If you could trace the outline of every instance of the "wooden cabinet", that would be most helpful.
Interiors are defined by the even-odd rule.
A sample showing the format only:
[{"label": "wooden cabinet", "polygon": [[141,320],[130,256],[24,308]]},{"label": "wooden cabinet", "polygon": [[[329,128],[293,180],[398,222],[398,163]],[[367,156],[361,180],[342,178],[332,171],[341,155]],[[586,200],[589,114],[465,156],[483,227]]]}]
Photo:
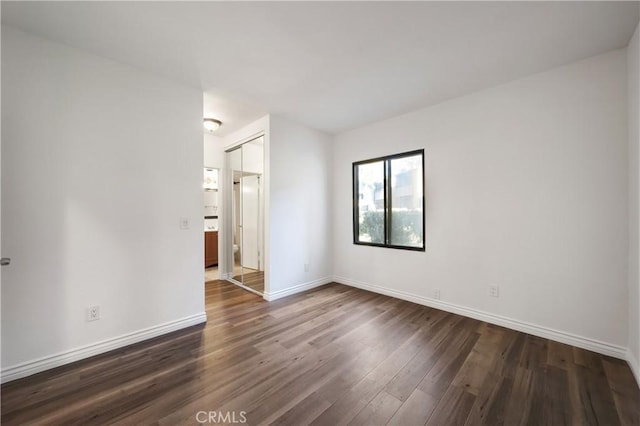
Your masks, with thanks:
[{"label": "wooden cabinet", "polygon": [[207,232],[204,232],[204,240],[205,262],[205,268],[212,266],[218,265],[218,231],[211,231]]}]

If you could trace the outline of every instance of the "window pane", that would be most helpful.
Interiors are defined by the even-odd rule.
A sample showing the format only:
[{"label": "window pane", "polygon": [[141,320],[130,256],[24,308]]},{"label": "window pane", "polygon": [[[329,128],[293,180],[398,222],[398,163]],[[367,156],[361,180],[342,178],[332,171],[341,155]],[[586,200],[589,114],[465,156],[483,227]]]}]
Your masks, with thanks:
[{"label": "window pane", "polygon": [[358,182],[358,241],[363,242],[385,244],[384,225],[384,161],[358,165],[356,170]]},{"label": "window pane", "polygon": [[423,247],[423,186],[422,155],[415,155],[391,160],[391,211],[390,244],[394,245],[412,247]]}]

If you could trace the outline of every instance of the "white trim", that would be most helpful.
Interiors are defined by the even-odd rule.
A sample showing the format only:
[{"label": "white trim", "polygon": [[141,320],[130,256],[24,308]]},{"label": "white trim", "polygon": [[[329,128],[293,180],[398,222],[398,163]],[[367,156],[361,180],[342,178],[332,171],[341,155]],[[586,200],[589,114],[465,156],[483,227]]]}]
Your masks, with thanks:
[{"label": "white trim", "polygon": [[620,346],[573,334],[502,316],[430,298],[366,283],[359,281],[337,276],[333,278],[335,282],[412,302],[483,321],[540,337],[545,338],[621,359],[627,359],[627,348]]},{"label": "white trim", "polygon": [[640,365],[631,350],[632,349],[627,349],[626,358],[626,359],[639,387],[640,387]]},{"label": "white trim", "polygon": [[0,382],[4,383],[77,361],[149,339],[188,327],[206,322],[207,318],[205,312],[194,315],[112,338],[73,349],[63,352],[22,363],[2,369]]},{"label": "white trim", "polygon": [[265,292],[263,298],[268,301],[272,301],[280,298],[298,293],[331,283],[333,281],[331,277],[326,277],[320,279],[300,284],[295,286],[269,293]]},{"label": "white trim", "polygon": [[225,154],[234,150],[240,146],[246,143],[265,136],[266,130],[264,129],[247,137],[243,138],[236,142],[234,142],[224,147],[224,152]]}]

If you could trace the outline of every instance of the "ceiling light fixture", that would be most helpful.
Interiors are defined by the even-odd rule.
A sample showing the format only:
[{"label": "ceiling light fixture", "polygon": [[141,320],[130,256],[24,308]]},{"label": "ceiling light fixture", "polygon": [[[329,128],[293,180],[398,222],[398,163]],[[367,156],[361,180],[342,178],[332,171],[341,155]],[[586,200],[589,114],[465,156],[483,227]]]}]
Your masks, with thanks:
[{"label": "ceiling light fixture", "polygon": [[211,133],[218,129],[222,124],[222,122],[216,119],[210,118],[204,118],[204,128]]}]

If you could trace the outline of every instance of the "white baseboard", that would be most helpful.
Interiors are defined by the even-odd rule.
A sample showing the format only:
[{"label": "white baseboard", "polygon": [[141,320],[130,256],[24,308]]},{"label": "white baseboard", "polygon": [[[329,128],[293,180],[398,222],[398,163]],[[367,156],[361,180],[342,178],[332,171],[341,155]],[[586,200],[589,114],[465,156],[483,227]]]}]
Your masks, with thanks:
[{"label": "white baseboard", "polygon": [[630,349],[628,349],[626,355],[626,360],[634,376],[639,387],[640,387],[640,364],[633,354]]},{"label": "white baseboard", "polygon": [[4,383],[21,378],[96,355],[139,342],[188,327],[206,322],[207,318],[205,312],[194,315],[148,328],[70,350],[12,366],[2,369],[0,382]]},{"label": "white baseboard", "polygon": [[335,282],[412,302],[494,324],[540,337],[567,344],[602,354],[625,360],[628,356],[627,348],[620,346],[557,330],[470,308],[430,298],[366,283],[342,277],[337,276],[333,278]]},{"label": "white baseboard", "polygon": [[266,291],[264,294],[264,299],[268,301],[272,301],[280,298],[298,293],[331,283],[333,281],[331,277],[326,277],[320,279],[304,283],[291,287],[285,289],[267,293]]}]

